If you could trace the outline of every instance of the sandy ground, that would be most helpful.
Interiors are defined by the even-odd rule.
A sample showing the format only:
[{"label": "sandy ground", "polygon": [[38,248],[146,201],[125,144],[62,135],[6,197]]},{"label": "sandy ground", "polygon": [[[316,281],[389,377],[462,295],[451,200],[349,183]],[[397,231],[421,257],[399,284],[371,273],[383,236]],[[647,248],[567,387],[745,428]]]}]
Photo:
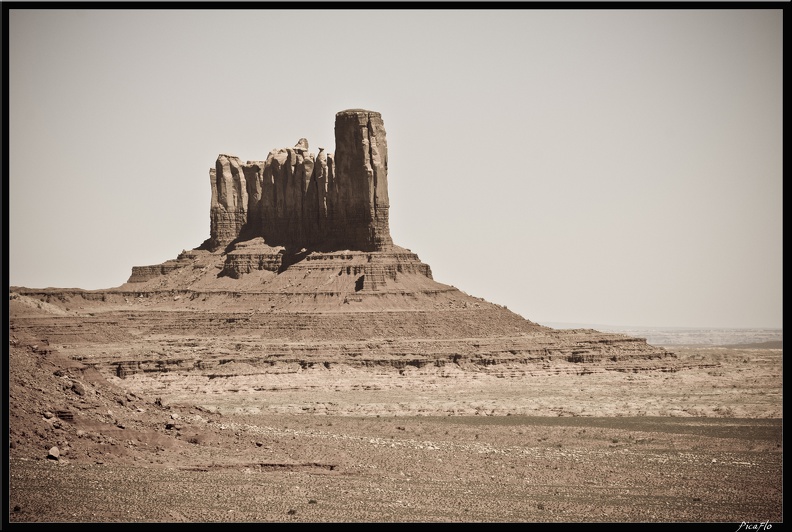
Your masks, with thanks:
[{"label": "sandy ground", "polygon": [[[782,350],[776,342],[731,346],[673,346],[673,352],[590,331],[555,334],[499,307],[451,289],[378,293],[317,303],[315,282],[299,293],[315,273],[298,269],[277,279],[283,286],[264,295],[217,292],[54,292],[13,294],[10,300],[8,522],[499,522],[647,522],[750,523],[783,521]],[[201,268],[179,269],[163,281],[181,287],[180,276],[203,276]]]},{"label": "sandy ground", "polygon": [[[182,378],[162,388],[166,376],[115,378],[49,348],[38,339],[15,337],[11,345],[9,503],[9,522],[737,522],[782,521],[782,353],[781,349],[677,348],[679,358],[702,363],[676,372],[543,372],[538,368],[487,373],[411,368],[407,371],[342,369],[259,376],[257,391],[242,377],[212,389]],[[47,456],[58,446],[58,457]]]}]

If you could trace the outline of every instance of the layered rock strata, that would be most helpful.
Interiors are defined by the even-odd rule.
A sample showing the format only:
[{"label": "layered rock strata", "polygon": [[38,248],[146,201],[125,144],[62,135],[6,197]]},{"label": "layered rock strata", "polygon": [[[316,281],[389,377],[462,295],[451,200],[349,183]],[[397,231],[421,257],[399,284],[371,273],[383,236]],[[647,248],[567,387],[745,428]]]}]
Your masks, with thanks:
[{"label": "layered rock strata", "polygon": [[[587,374],[595,372],[677,371],[685,368],[672,352],[649,345],[642,339],[591,330],[554,330],[531,322],[501,307],[466,295],[450,287],[436,294],[396,294],[370,293],[361,301],[338,305],[334,311],[321,301],[325,294],[313,293],[318,309],[310,310],[296,293],[280,299],[272,294],[196,293],[141,293],[105,291],[98,300],[96,293],[17,290],[18,296],[37,300],[59,308],[79,308],[81,313],[44,316],[44,311],[17,312],[10,327],[17,333],[47,339],[49,349],[58,349],[66,355],[76,357],[108,376],[167,373],[211,379],[220,374],[262,374],[270,372],[299,372],[315,367],[328,369],[359,368],[458,368],[498,374],[504,371]],[[377,306],[357,310],[356,303],[365,305],[367,296]],[[403,296],[414,300],[412,306]]]},{"label": "layered rock strata", "polygon": [[172,272],[191,265],[196,256],[196,253],[184,251],[175,259],[169,260],[163,263],[157,265],[141,266],[133,266],[132,273],[128,281],[130,283],[143,283],[162,276],[166,276]]},{"label": "layered rock strata", "polygon": [[432,279],[431,267],[420,260],[416,254],[397,246],[392,246],[386,251],[365,252],[346,250],[331,252],[313,252],[294,255],[287,253],[285,248],[268,246],[262,239],[256,238],[236,244],[233,250],[227,253],[221,274],[238,280],[244,275],[263,270],[279,274],[289,267],[295,275],[314,278],[328,276],[333,279],[354,277],[355,291],[374,290],[385,287],[388,280],[397,281],[397,275],[417,275]]}]

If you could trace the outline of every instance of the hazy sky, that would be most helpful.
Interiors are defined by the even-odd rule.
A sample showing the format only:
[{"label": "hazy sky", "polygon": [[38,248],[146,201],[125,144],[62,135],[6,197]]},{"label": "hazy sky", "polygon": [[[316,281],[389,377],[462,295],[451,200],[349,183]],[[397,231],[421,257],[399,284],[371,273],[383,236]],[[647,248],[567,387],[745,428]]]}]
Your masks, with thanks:
[{"label": "hazy sky", "polygon": [[126,282],[133,266],[162,263],[209,237],[210,171],[219,152],[254,161],[305,136],[313,153],[320,146],[334,151],[334,113],[351,107],[381,112],[389,148],[390,225],[394,242],[417,253],[432,269],[435,279],[514,310],[532,321],[644,326],[782,327],[782,10],[292,10],[11,10],[9,27],[9,273],[11,286],[110,288]]}]

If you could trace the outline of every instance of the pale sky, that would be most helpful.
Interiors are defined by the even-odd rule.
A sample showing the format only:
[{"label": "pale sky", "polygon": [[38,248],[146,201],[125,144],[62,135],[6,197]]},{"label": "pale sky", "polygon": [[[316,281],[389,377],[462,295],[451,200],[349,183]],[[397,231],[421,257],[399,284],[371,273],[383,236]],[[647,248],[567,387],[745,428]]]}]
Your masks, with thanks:
[{"label": "pale sky", "polygon": [[136,265],[158,264],[200,244],[209,236],[210,189],[208,172],[220,152],[260,161],[272,148],[291,147],[304,136],[315,154],[319,146],[334,151],[334,113],[351,107],[380,111],[387,131],[391,233],[396,244],[410,249],[431,266],[435,280],[506,307],[535,322],[671,327],[782,327],[782,13],[780,9],[561,10],[11,10],[9,21],[9,281],[13,286],[100,289],[122,285]]}]

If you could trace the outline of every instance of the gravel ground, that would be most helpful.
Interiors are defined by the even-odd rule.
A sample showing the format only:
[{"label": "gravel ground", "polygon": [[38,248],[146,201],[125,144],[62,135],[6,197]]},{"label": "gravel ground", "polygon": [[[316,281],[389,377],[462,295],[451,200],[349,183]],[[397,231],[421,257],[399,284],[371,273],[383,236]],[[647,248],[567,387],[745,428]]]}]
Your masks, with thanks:
[{"label": "gravel ground", "polygon": [[14,332],[9,351],[9,405],[8,522],[52,522],[660,522],[733,523],[783,522],[782,349],[691,348],[677,350],[684,369],[676,372],[605,372],[461,373],[444,377],[415,370],[387,375],[348,370],[325,373],[296,372],[259,390],[243,386],[218,393],[190,394],[200,383],[174,378],[175,372],[153,373],[149,379],[111,377],[35,338]]},{"label": "gravel ground", "polygon": [[780,420],[637,418],[540,418],[534,417],[364,418],[301,416],[275,416],[256,426],[251,418],[225,419],[219,431],[237,435],[237,446],[197,444],[190,457],[170,458],[163,463],[131,464],[108,461],[100,464],[12,458],[10,484],[11,521],[84,522],[88,521],[245,522],[734,522],[782,521],[782,461]]}]

